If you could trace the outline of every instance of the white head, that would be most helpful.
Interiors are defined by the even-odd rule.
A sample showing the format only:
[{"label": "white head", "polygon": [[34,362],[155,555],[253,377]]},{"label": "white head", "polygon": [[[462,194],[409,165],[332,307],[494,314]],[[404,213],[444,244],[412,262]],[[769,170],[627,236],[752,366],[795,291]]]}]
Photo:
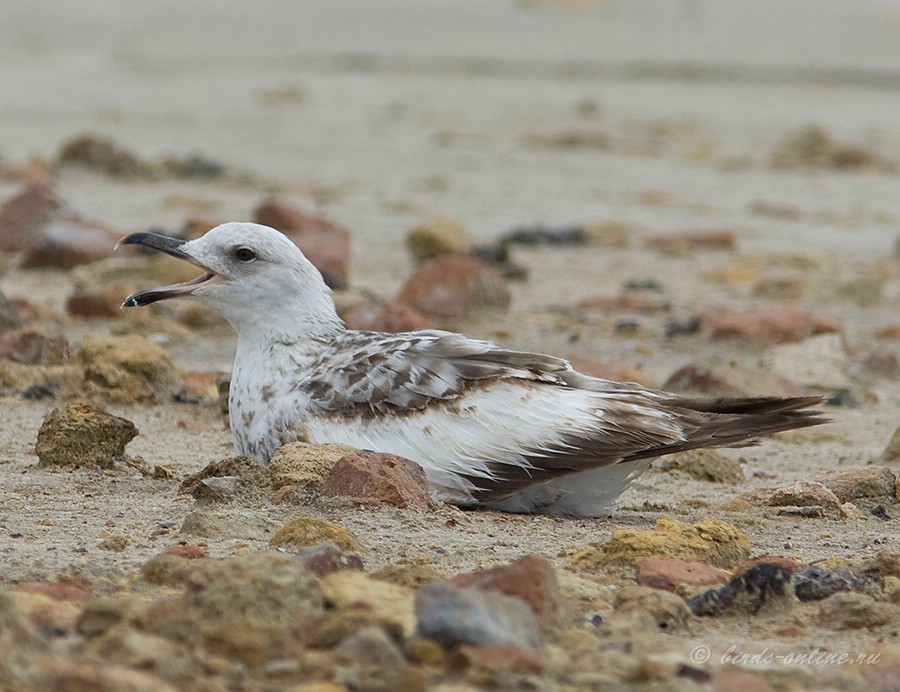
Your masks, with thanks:
[{"label": "white head", "polygon": [[291,240],[275,229],[254,223],[232,222],[217,226],[196,240],[186,241],[151,233],[135,233],[124,238],[119,244],[138,244],[156,249],[194,264],[204,270],[205,274],[189,282],[143,291],[128,297],[122,307],[142,306],[165,299],[188,296],[198,299],[221,313],[241,335],[260,334],[291,337],[330,331],[340,326],[330,291],[320,273]]}]

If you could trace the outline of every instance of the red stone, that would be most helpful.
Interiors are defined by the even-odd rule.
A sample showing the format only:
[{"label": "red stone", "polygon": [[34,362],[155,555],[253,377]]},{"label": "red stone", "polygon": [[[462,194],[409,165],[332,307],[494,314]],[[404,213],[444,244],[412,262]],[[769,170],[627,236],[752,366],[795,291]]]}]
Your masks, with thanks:
[{"label": "red stone", "polygon": [[713,229],[715,230],[696,231],[662,235],[652,237],[647,240],[648,246],[666,254],[688,254],[698,250],[734,250],[736,246],[736,233],[729,229]]},{"label": "red stone", "polygon": [[764,345],[771,345],[802,340],[818,334],[841,332],[841,323],[833,318],[812,313],[792,306],[782,305],[774,305],[743,310],[724,310],[704,317],[703,322],[710,325],[713,339],[738,338]]},{"label": "red stone", "polygon": [[411,306],[425,315],[444,318],[464,316],[476,307],[506,308],[509,304],[511,296],[499,272],[482,261],[472,257],[452,256],[440,256],[423,262],[407,280],[396,300]]},{"label": "red stone", "polygon": [[121,306],[123,296],[109,292],[80,290],[67,297],[65,306],[66,312],[71,315],[83,317],[97,317],[112,318],[121,317],[123,313]]},{"label": "red stone", "polygon": [[493,590],[524,600],[532,610],[545,631],[556,629],[563,625],[568,613],[568,606],[560,593],[554,569],[550,560],[540,554],[531,554],[504,565],[489,569],[456,575],[448,581],[458,587],[474,587],[485,590]]},{"label": "red stone", "polygon": [[68,215],[66,205],[51,184],[39,184],[28,186],[0,206],[0,251],[13,251],[23,249],[33,240],[39,236],[44,226],[53,219]]},{"label": "red stone", "polygon": [[187,559],[200,559],[209,557],[204,549],[197,545],[178,545],[172,546],[162,551],[159,556],[172,556]]},{"label": "red stone", "polygon": [[363,570],[363,561],[358,555],[343,552],[337,545],[331,542],[302,548],[296,554],[296,559],[306,570],[321,578],[328,574],[345,569]]},{"label": "red stone", "polygon": [[25,268],[69,268],[80,265],[87,264],[110,255],[122,234],[88,221],[69,219],[47,223],[40,234],[32,239],[27,248],[21,264]]},{"label": "red stone", "polygon": [[254,217],[256,222],[273,227],[287,235],[304,253],[311,262],[318,268],[332,288],[344,288],[348,283],[348,270],[351,235],[349,230],[324,217],[301,210],[276,197],[271,197],[262,201],[255,211]]},{"label": "red stone", "polygon": [[58,582],[24,582],[13,585],[10,589],[29,593],[42,595],[58,601],[84,601],[92,595],[91,589],[85,583],[69,581],[62,581]]},{"label": "red stone", "polygon": [[42,364],[42,365],[61,364],[68,360],[69,354],[69,345],[64,336],[49,337],[33,327],[24,327],[6,332],[0,335],[0,359],[6,359],[29,365]]},{"label": "red stone", "polygon": [[356,307],[345,317],[345,322],[348,329],[361,330],[367,330],[393,333],[425,329],[431,326],[428,320],[420,313],[412,307],[399,303],[389,303],[383,305],[369,304]]},{"label": "red stone", "polygon": [[358,451],[341,458],[332,469],[323,484],[320,492],[321,496],[346,496],[359,503],[387,504],[402,508],[410,506],[426,507],[431,504],[427,480],[423,468],[411,460],[394,455],[369,451]]},{"label": "red stone", "polygon": [[710,565],[700,562],[674,559],[647,557],[637,561],[637,582],[641,585],[673,592],[678,586],[683,584],[691,586],[711,586],[725,583],[729,580],[723,572]]}]

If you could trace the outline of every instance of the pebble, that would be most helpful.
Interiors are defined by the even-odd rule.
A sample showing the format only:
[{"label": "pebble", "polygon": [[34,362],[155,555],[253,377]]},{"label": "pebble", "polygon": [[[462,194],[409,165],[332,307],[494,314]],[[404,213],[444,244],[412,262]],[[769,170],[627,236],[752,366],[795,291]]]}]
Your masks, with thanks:
[{"label": "pebble", "polygon": [[80,317],[113,319],[122,317],[124,315],[121,305],[124,296],[128,295],[131,291],[123,286],[118,285],[92,289],[78,289],[67,297],[65,303],[65,309],[67,314]]},{"label": "pebble", "polygon": [[97,134],[87,133],[75,137],[63,143],[58,156],[59,164],[74,164],[116,177],[146,177],[149,173],[149,167],[132,152],[127,150],[110,139]]},{"label": "pebble", "polygon": [[755,615],[767,603],[777,603],[780,610],[790,608],[790,601],[793,597],[793,591],[791,587],[792,571],[780,564],[758,563],[732,579],[724,586],[718,589],[711,589],[689,599],[687,603],[694,615],[720,615],[727,611],[748,612]]},{"label": "pebble", "polygon": [[743,468],[739,462],[714,449],[705,448],[686,451],[667,456],[657,464],[657,468],[667,471],[682,471],[699,480],[717,483],[731,484],[735,485],[745,483],[746,479]]},{"label": "pebble", "polygon": [[72,212],[51,183],[29,184],[0,205],[0,251],[11,252],[25,249],[31,240],[38,236],[47,223],[53,220],[71,216]]},{"label": "pebble", "polygon": [[842,516],[840,500],[829,488],[819,482],[812,482],[804,480],[799,480],[792,484],[777,489],[772,493],[767,502],[769,507],[819,507],[824,514],[837,517]]},{"label": "pebble", "polygon": [[323,444],[312,444],[301,442],[293,442],[284,445],[275,452],[268,466],[272,476],[272,481],[275,488],[291,485],[301,488],[311,488],[318,491],[336,463],[345,456],[357,452],[356,448],[345,445],[329,443]]},{"label": "pebble", "polygon": [[638,560],[636,564],[637,574],[637,584],[644,586],[673,592],[680,585],[694,586],[708,586],[727,583],[728,578],[724,572],[705,563],[678,559],[646,557]]},{"label": "pebble", "polygon": [[805,125],[788,133],[771,154],[769,167],[779,170],[810,169],[827,169],[842,170],[874,167],[880,163],[876,154],[859,146],[837,141],[824,127],[817,125]]},{"label": "pebble", "polygon": [[78,352],[78,359],[83,368],[83,387],[86,393],[107,398],[116,402],[127,403],[170,400],[180,389],[179,375],[168,352],[137,333],[120,336],[108,336],[89,332],[84,338]]},{"label": "pebble", "polygon": [[348,532],[344,527],[325,519],[314,517],[299,517],[282,526],[271,539],[269,543],[272,547],[294,550],[333,541],[343,551],[359,551],[361,547],[357,539]]},{"label": "pebble", "polygon": [[330,606],[339,608],[363,603],[376,618],[386,623],[393,623],[407,638],[416,631],[416,609],[414,592],[410,589],[376,579],[357,570],[349,569],[327,574],[321,581],[321,588],[326,601]]},{"label": "pebble", "polygon": [[40,233],[29,242],[22,257],[21,266],[28,269],[41,268],[70,268],[91,263],[111,255],[116,243],[124,234],[106,227],[96,222],[79,219],[67,219],[65,220],[51,221],[44,225]]},{"label": "pebble", "polygon": [[331,573],[347,569],[362,570],[364,566],[362,558],[354,553],[345,551],[334,541],[330,540],[324,542],[303,547],[294,554],[298,562],[308,571],[320,578]]},{"label": "pebble", "polygon": [[471,644],[477,646],[511,644],[527,648],[536,653],[540,650],[541,640],[539,623],[531,608],[523,600],[495,591],[459,587],[447,582],[438,581],[426,585],[418,590],[415,595],[416,631],[419,636],[432,639],[448,649],[460,644]]},{"label": "pebble", "polygon": [[473,587],[484,590],[493,590],[522,599],[529,605],[539,621],[544,632],[556,631],[564,625],[571,617],[570,607],[561,595],[552,563],[543,555],[531,554],[518,559],[508,564],[488,569],[457,575],[448,580],[451,584],[461,587]]},{"label": "pebble", "polygon": [[415,260],[420,261],[444,255],[469,255],[475,246],[460,220],[450,216],[440,216],[428,222],[416,226],[409,231],[406,237],[406,245]]},{"label": "pebble", "polygon": [[724,363],[688,364],[671,374],[661,388],[667,391],[694,393],[714,397],[773,396],[796,396],[804,393],[798,386],[786,379],[767,370],[734,360]]},{"label": "pebble", "polygon": [[272,486],[272,477],[271,470],[246,457],[239,456],[213,461],[200,471],[185,477],[178,489],[178,495],[190,495],[199,500],[206,502],[220,502],[241,499],[249,501],[268,499]]},{"label": "pebble", "polygon": [[721,310],[704,317],[704,323],[708,325],[713,339],[718,340],[736,338],[762,345],[773,345],[804,340],[812,336],[825,333],[840,333],[842,328],[840,322],[832,318],[819,315],[788,305],[773,306],[745,309]]},{"label": "pebble", "polygon": [[56,365],[65,363],[69,360],[70,348],[67,340],[64,335],[48,336],[35,327],[27,326],[0,333],[0,359],[5,359],[28,365]]},{"label": "pebble", "polygon": [[813,477],[813,482],[819,482],[832,491],[841,503],[863,499],[888,500],[893,499],[895,493],[896,475],[892,470],[881,466],[859,466],[857,467],[843,467],[825,470],[818,473]]},{"label": "pebble", "polygon": [[400,688],[405,666],[404,656],[397,643],[387,636],[382,628],[375,626],[364,626],[343,640],[335,649],[335,681],[344,685],[349,689],[362,691],[393,690]]},{"label": "pebble", "polygon": [[125,447],[138,433],[136,426],[129,420],[108,413],[84,402],[75,401],[53,410],[44,420],[38,432],[34,450],[42,466],[108,468],[125,458]]},{"label": "pebble", "polygon": [[585,546],[571,554],[568,559],[574,566],[584,570],[593,570],[605,565],[634,565],[640,559],[646,557],[665,557],[697,561],[724,568],[734,567],[749,556],[750,543],[746,535],[734,526],[716,519],[706,518],[693,524],[689,524],[670,518],[659,518],[654,529],[649,531],[627,529],[614,531],[609,540],[596,546]]},{"label": "pebble", "polygon": [[794,591],[798,599],[802,601],[820,600],[840,591],[850,591],[859,585],[859,580],[845,570],[830,571],[816,566],[808,566],[796,570],[793,577]]},{"label": "pebble", "polygon": [[650,616],[656,628],[668,632],[672,632],[685,629],[691,617],[691,612],[681,597],[667,591],[640,585],[627,585],[618,592],[614,605],[614,616],[618,619],[623,620],[645,614]]},{"label": "pebble", "polygon": [[498,270],[473,257],[442,256],[423,261],[403,285],[396,300],[413,308],[425,316],[439,318],[462,317],[477,309],[492,309],[505,310],[510,305],[511,295]]},{"label": "pebble", "polygon": [[689,256],[698,251],[712,250],[721,251],[732,251],[736,249],[737,243],[736,233],[730,229],[714,229],[710,230],[696,231],[654,236],[647,239],[647,246],[665,255],[682,256]]},{"label": "pebble", "polygon": [[395,455],[370,451],[355,450],[336,462],[322,484],[320,494],[326,497],[348,497],[359,504],[386,504],[401,508],[412,507],[427,507],[432,505],[427,478],[423,469],[417,463]]}]

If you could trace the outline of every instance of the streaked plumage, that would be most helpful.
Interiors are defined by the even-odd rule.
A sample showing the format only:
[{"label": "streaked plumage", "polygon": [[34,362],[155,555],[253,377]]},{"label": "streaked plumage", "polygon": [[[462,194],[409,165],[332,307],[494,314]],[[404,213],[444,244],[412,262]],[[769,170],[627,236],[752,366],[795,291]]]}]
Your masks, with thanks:
[{"label": "streaked plumage", "polygon": [[512,351],[458,334],[435,330],[395,334],[346,330],[335,311],[330,292],[318,272],[289,239],[273,229],[249,223],[227,223],[187,243],[153,234],[132,234],[121,242],[148,245],[193,263],[207,272],[196,281],[138,293],[126,299],[124,306],[144,305],[165,298],[190,295],[218,309],[239,333],[230,392],[231,425],[236,451],[266,464],[280,445],[291,441],[334,442],[406,456],[423,465],[435,498],[465,506],[481,505],[509,511],[596,516],[608,514],[612,501],[660,455],[698,447],[748,445],[758,436],[824,422],[822,415],[809,408],[820,401],[817,397],[698,400],[588,376],[573,370],[567,361],[545,355]]}]

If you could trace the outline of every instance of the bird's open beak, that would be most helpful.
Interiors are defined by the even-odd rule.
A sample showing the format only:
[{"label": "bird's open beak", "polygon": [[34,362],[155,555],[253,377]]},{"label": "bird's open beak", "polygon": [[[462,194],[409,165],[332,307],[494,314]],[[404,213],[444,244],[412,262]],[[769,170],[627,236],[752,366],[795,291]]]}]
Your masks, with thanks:
[{"label": "bird's open beak", "polygon": [[158,250],[172,256],[186,261],[202,269],[205,273],[199,277],[188,282],[165,286],[136,293],[130,296],[123,302],[122,307],[144,306],[165,299],[189,295],[200,286],[225,281],[223,277],[201,264],[189,254],[183,251],[182,247],[187,241],[158,234],[146,232],[139,232],[127,236],[117,243],[116,248],[122,245],[141,245]]}]

